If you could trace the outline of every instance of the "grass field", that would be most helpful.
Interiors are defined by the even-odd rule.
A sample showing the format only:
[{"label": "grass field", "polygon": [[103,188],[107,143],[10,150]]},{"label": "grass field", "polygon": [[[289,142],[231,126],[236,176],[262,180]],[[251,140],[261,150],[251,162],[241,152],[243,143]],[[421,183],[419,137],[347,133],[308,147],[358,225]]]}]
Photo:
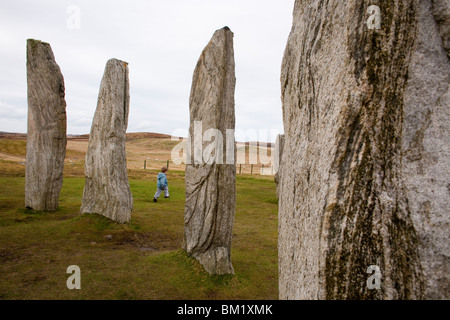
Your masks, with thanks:
[{"label": "grass field", "polygon": [[[5,159],[0,160],[0,299],[278,299],[277,260],[277,201],[273,177],[242,175],[237,177],[236,185],[237,191],[236,218],[233,231],[232,258],[235,274],[226,276],[211,276],[193,259],[187,256],[181,248],[183,232],[184,196],[184,172],[171,170],[168,175],[171,197],[153,204],[152,198],[155,191],[157,170],[129,169],[130,186],[133,194],[134,206],[131,223],[120,225],[98,215],[79,215],[84,182],[83,171],[83,151],[72,149],[71,157],[66,161],[63,187],[60,198],[60,209],[54,213],[30,211],[24,208],[24,165]],[[81,270],[81,290],[70,290],[66,288],[67,268],[71,265],[78,265]],[[0,143],[0,152],[19,157],[24,155],[25,143],[2,141]]]}]

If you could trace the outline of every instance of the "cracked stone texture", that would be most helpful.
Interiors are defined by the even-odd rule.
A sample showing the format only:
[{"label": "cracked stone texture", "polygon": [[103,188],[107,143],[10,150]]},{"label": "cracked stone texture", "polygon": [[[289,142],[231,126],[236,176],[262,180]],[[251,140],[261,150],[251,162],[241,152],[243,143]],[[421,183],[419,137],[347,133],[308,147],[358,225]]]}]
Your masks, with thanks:
[{"label": "cracked stone texture", "polygon": [[448,57],[450,58],[450,0],[432,0],[433,8],[433,14],[438,25],[443,45],[447,52]]},{"label": "cracked stone texture", "polygon": [[130,190],[127,171],[125,144],[129,110],[129,88],[128,63],[116,59],[112,59],[107,62],[101,83],[97,107],[91,129],[85,167],[85,184],[82,201],[81,214],[90,213],[97,213],[120,223],[130,222],[133,205],[133,198]]},{"label": "cracked stone texture", "polygon": [[[223,164],[218,163],[206,164],[195,164],[192,156],[191,163],[186,166],[185,179],[186,189],[185,222],[183,247],[187,253],[197,259],[209,274],[227,274],[234,273],[231,261],[231,249],[232,233],[235,211],[236,194],[235,187],[236,167],[234,137],[231,142],[234,153],[234,164],[226,164],[226,129],[235,129],[234,93],[236,84],[233,42],[233,33],[226,27],[215,32],[211,40],[202,53],[194,72],[190,100],[190,137],[194,137],[194,121],[202,121],[202,134],[209,129],[218,129],[223,135]],[[203,150],[213,142],[205,140],[202,145]],[[193,142],[190,151],[194,156]]]},{"label": "cracked stone texture", "polygon": [[[281,299],[450,299],[450,248],[449,229],[450,185],[450,153],[448,139],[450,135],[450,65],[440,28],[448,23],[436,20],[436,1],[380,1],[296,0],[294,9],[293,25],[283,59],[281,79],[285,144],[281,164],[282,172],[289,172],[280,182],[279,219],[279,287]],[[366,23],[368,17],[367,8],[375,3],[381,7],[381,30],[368,30]],[[380,290],[369,290],[366,284],[370,274],[366,273],[370,265],[379,265],[382,274]]]},{"label": "cracked stone texture", "polygon": [[59,67],[56,62],[50,44],[36,40],[27,39],[27,78],[28,100],[28,117],[25,188],[25,206],[37,210],[53,211],[57,210],[59,197],[63,181],[63,172],[66,149],[66,109],[64,80]]}]

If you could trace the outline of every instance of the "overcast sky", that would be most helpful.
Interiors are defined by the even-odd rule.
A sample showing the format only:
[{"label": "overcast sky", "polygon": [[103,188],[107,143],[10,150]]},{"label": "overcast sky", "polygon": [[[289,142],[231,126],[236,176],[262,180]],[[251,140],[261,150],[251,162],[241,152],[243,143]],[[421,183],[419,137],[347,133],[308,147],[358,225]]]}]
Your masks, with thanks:
[{"label": "overcast sky", "polygon": [[[180,135],[189,127],[189,97],[193,72],[199,56],[216,30],[228,25],[234,33],[234,44],[236,68],[236,129],[275,132],[283,132],[280,92],[280,70],[283,53],[292,23],[293,0],[187,0],[155,1],[151,0],[115,1],[39,1],[1,0],[0,5],[0,99],[0,131],[17,132],[27,131],[26,39],[33,38],[50,43],[65,80],[67,109],[68,134],[80,134],[89,133],[97,101],[98,92],[106,61],[112,57],[129,62],[131,99],[128,132],[153,132]],[[267,139],[259,135],[259,141],[275,140],[273,136]],[[242,141],[245,137],[237,135],[237,140]]]}]

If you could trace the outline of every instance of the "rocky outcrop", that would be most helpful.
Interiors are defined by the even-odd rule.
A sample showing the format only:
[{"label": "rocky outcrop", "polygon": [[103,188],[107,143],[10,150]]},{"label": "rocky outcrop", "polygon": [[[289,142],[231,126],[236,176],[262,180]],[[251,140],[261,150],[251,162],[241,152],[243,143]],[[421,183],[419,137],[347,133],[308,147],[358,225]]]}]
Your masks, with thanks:
[{"label": "rocky outcrop", "polygon": [[86,156],[85,171],[86,177],[81,209],[81,213],[95,213],[100,214],[120,223],[130,222],[133,205],[133,198],[130,190],[127,171],[125,144],[129,110],[129,87],[128,64],[120,60],[112,59],[107,62],[101,83],[97,107],[94,117],[90,134],[88,149]]},{"label": "rocky outcrop", "polygon": [[[381,29],[369,29],[366,23],[370,15],[367,8],[374,3],[367,1],[295,1],[293,25],[283,59],[281,80],[285,142],[281,166],[284,173],[280,188],[279,213],[279,287],[281,299],[450,299],[449,226],[449,182],[450,153],[448,141],[450,126],[449,101],[450,65],[439,28],[444,23],[436,21],[431,0],[390,1],[380,2]],[[379,266],[381,285],[379,289],[368,286],[370,266]]]},{"label": "rocky outcrop", "polygon": [[[192,140],[189,158],[191,164],[187,164],[185,173],[186,195],[184,239],[183,246],[189,255],[193,256],[202,264],[206,271],[212,274],[228,274],[234,272],[231,262],[231,242],[236,200],[235,181],[236,172],[234,135],[224,143],[228,128],[234,130],[235,126],[234,95],[235,87],[235,71],[233,41],[233,34],[228,27],[216,31],[209,43],[202,53],[194,72],[190,100],[190,136]],[[205,159],[205,154],[212,146],[216,149],[212,154],[219,155],[211,159]],[[212,139],[207,138],[208,132],[216,133]]]},{"label": "rocky outcrop", "polygon": [[50,44],[36,40],[27,39],[27,77],[28,99],[28,122],[25,189],[25,206],[35,210],[55,211],[58,207],[59,195],[62,187],[64,162],[66,150],[66,109],[64,80],[59,67],[56,62]]}]

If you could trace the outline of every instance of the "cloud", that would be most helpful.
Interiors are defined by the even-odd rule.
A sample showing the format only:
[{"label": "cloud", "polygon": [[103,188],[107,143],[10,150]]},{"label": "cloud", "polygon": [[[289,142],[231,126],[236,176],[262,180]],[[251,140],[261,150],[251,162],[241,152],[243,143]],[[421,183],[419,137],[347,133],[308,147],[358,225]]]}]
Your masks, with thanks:
[{"label": "cloud", "polygon": [[[234,41],[237,83],[236,92],[236,123],[244,129],[275,128],[282,130],[282,118],[279,77],[282,57],[291,26],[294,0],[277,1],[237,0],[222,1],[218,0],[120,1],[116,0],[88,1],[30,1],[20,0],[0,3],[0,58],[3,63],[0,67],[0,101],[19,110],[14,119],[23,122],[19,127],[26,129],[26,80],[25,47],[27,38],[36,38],[50,43],[65,79],[68,123],[68,133],[88,133],[97,102],[97,97],[103,70],[107,60],[114,57],[129,62],[131,103],[128,132],[134,132],[143,130],[169,133],[189,125],[189,97],[193,71],[202,50],[206,46],[215,30],[227,25],[234,33]],[[80,29],[67,29],[68,9],[72,4],[80,9]],[[3,103],[0,108],[5,109],[0,120],[0,128],[7,127],[10,117]]]},{"label": "cloud", "polygon": [[13,106],[5,102],[0,101],[0,120],[1,118],[0,127],[0,131],[21,133],[25,133],[27,130],[27,113],[26,109]]},{"label": "cloud", "polygon": [[15,107],[4,102],[0,101],[0,118],[5,119],[5,118],[12,119],[22,119],[27,117],[27,111],[22,108]]}]

